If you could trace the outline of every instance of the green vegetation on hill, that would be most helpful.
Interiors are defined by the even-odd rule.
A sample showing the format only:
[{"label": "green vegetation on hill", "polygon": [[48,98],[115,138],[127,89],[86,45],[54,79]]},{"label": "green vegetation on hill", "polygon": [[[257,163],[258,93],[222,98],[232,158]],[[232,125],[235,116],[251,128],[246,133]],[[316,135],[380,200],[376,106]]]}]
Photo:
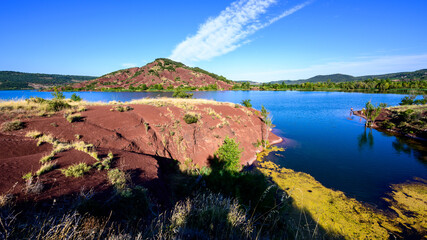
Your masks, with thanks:
[{"label": "green vegetation on hill", "polygon": [[68,75],[50,74],[28,73],[10,71],[0,71],[0,90],[9,90],[32,89],[36,88],[29,84],[35,84],[44,86],[61,85],[68,84],[76,82],[80,82],[93,79],[97,77],[85,76]]},{"label": "green vegetation on hill", "polygon": [[319,82],[315,83],[307,82],[299,84],[288,85],[284,82],[280,83],[264,83],[260,85],[251,87],[257,87],[261,90],[291,90],[314,91],[343,91],[366,92],[373,92],[386,93],[390,92],[397,93],[413,93],[411,92],[426,93],[427,91],[427,80],[399,81],[393,81],[389,79],[369,79],[362,81],[340,82],[336,83],[328,80],[327,82]]},{"label": "green vegetation on hill", "polygon": [[158,62],[163,61],[164,63],[163,67],[164,66],[174,66],[177,68],[179,67],[194,71],[195,72],[202,73],[212,77],[213,78],[217,80],[222,81],[228,83],[233,83],[231,82],[233,81],[229,80],[223,76],[212,73],[198,67],[189,67],[182,63],[174,61],[170,59],[166,58],[159,58],[154,61]]},{"label": "green vegetation on hill", "polygon": [[358,81],[362,81],[372,79],[378,79],[401,80],[405,81],[414,80],[427,80],[427,69],[423,69],[417,71],[409,72],[405,72],[393,73],[378,75],[368,75],[356,77],[349,75],[341,74],[319,75],[307,79],[295,80],[287,80],[273,81],[268,83],[274,84],[276,83],[281,84],[283,81],[286,84],[300,84],[308,82],[314,83],[321,82],[325,82],[329,80],[332,82],[339,82]]}]

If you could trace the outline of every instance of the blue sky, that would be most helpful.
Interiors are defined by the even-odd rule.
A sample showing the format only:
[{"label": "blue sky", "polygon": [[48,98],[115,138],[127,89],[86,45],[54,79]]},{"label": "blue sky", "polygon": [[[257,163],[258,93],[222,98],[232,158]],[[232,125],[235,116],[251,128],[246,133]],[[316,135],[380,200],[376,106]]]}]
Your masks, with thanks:
[{"label": "blue sky", "polygon": [[342,73],[358,76],[362,75],[417,70],[427,67],[427,2],[423,0],[402,1],[398,0],[315,0],[311,1],[291,0],[274,0],[200,1],[192,0],[170,1],[105,0],[101,1],[22,1],[2,0],[0,4],[0,70],[97,76],[120,69],[135,66],[142,66],[158,57],[167,57],[223,75],[232,80],[247,80],[264,81],[307,78],[320,74]]}]

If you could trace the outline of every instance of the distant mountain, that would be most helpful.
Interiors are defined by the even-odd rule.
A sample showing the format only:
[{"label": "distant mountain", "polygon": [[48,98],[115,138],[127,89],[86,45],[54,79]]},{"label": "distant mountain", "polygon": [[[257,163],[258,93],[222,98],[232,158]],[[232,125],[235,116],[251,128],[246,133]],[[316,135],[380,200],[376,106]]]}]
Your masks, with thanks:
[{"label": "distant mountain", "polygon": [[386,74],[378,75],[369,75],[356,77],[349,75],[342,74],[320,75],[315,76],[307,79],[295,80],[287,80],[273,81],[269,83],[279,83],[284,82],[287,84],[299,84],[307,82],[325,82],[329,80],[332,82],[338,82],[357,81],[361,81],[369,79],[381,79],[400,80],[404,81],[413,80],[427,80],[427,69],[417,70],[419,71],[407,72],[403,72]]},{"label": "distant mountain", "polygon": [[77,83],[64,87],[63,90],[100,91],[133,90],[155,90],[172,89],[180,87],[187,89],[213,90],[220,89],[231,89],[234,83],[226,78],[196,67],[189,67],[181,63],[164,58],[160,58],[144,66],[120,70],[106,74],[93,80]]},{"label": "distant mountain", "polygon": [[89,76],[63,75],[55,74],[26,73],[13,71],[0,71],[0,90],[10,90],[31,89],[35,89],[46,88],[51,87],[57,85],[61,85],[79,82],[90,80],[97,77]]}]

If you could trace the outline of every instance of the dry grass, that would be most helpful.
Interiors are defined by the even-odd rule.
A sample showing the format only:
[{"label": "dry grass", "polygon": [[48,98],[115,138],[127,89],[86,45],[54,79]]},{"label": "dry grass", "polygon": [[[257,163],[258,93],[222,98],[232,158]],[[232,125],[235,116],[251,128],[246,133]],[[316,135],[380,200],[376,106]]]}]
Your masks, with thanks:
[{"label": "dry grass", "polygon": [[55,154],[51,152],[50,154],[43,156],[40,160],[41,163],[44,164],[50,162],[52,160],[53,160]]},{"label": "dry grass", "polygon": [[57,162],[46,162],[48,163],[44,163],[36,173],[37,176],[39,176],[43,174],[47,173],[57,168],[58,166]]},{"label": "dry grass", "polygon": [[197,99],[192,99],[170,98],[160,98],[154,99],[144,98],[146,99],[133,100],[127,103],[128,104],[143,104],[157,106],[175,106],[179,108],[181,108],[185,110],[191,110],[197,105],[207,104],[210,105],[214,105],[229,106],[234,107],[234,103],[222,102],[218,102],[213,100]]},{"label": "dry grass", "polygon": [[411,109],[415,111],[427,111],[427,104],[423,104],[425,105],[407,105],[391,107],[386,108],[392,111],[396,111],[399,112],[409,110],[407,109]]},{"label": "dry grass", "polygon": [[190,199],[178,202],[172,210],[168,218],[166,218],[162,215],[155,221],[155,231],[159,239],[197,239],[202,236],[207,239],[248,239],[253,237],[254,227],[250,219],[242,209],[237,200],[225,197],[220,194],[202,194]]},{"label": "dry grass", "polygon": [[39,194],[43,191],[44,187],[44,186],[43,182],[40,179],[32,177],[28,179],[27,178],[26,183],[24,189],[25,193],[30,194]]},{"label": "dry grass", "polygon": [[25,124],[19,120],[13,120],[15,121],[4,122],[1,126],[2,131],[14,131],[22,129],[25,127]]},{"label": "dry grass", "polygon": [[32,131],[27,132],[25,136],[28,137],[35,139],[36,139],[42,136],[43,134],[41,132],[34,130]]}]

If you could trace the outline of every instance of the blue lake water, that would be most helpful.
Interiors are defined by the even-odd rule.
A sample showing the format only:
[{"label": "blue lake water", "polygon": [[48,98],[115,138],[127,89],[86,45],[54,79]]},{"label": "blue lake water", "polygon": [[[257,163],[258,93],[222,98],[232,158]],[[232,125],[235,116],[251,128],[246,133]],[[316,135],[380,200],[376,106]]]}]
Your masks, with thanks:
[{"label": "blue lake water", "polygon": [[[279,155],[271,154],[267,157],[281,166],[310,174],[327,187],[343,191],[346,195],[381,207],[385,204],[381,199],[388,190],[391,183],[401,183],[416,177],[427,179],[427,158],[426,143],[410,141],[385,134],[375,130],[365,129],[363,120],[358,117],[350,116],[350,108],[357,109],[363,108],[365,103],[371,99],[374,104],[383,103],[396,106],[404,95],[394,94],[379,94],[328,92],[272,91],[217,91],[215,92],[194,92],[194,97],[239,103],[245,99],[251,99],[254,108],[260,109],[263,104],[271,113],[275,126],[274,133],[287,139],[278,146],[286,147],[286,151]],[[79,96],[88,101],[126,101],[146,97],[171,96],[172,93],[120,92],[77,92]],[[8,99],[27,98],[31,96],[50,98],[52,94],[45,92],[27,91],[0,91],[0,99]],[[72,93],[65,93],[66,97],[70,97]]]}]

